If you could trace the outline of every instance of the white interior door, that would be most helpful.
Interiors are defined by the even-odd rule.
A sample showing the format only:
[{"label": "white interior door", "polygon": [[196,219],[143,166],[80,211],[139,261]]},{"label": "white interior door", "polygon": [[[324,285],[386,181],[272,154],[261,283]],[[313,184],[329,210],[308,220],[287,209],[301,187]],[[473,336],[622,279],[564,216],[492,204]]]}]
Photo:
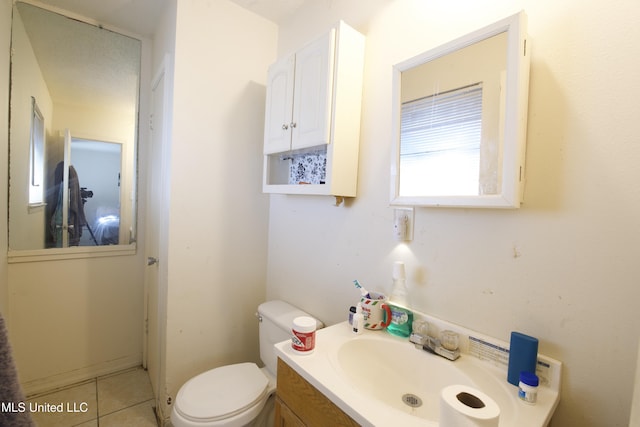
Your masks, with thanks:
[{"label": "white interior door", "polygon": [[148,151],[149,159],[149,168],[147,189],[148,193],[146,221],[145,243],[147,264],[145,276],[145,323],[146,337],[144,349],[144,360],[149,373],[157,405],[158,416],[162,418],[168,417],[165,387],[165,377],[166,299],[167,261],[166,250],[167,232],[166,228],[168,209],[169,130],[167,130],[170,80],[168,73],[169,57],[166,57],[152,83],[151,119],[150,123],[151,143]]}]

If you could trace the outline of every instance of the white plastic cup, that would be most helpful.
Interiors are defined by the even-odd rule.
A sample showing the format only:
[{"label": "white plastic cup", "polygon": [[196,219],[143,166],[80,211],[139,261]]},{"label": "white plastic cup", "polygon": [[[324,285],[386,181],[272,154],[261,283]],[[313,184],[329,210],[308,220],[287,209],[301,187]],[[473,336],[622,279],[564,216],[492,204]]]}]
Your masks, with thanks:
[{"label": "white plastic cup", "polygon": [[302,316],[294,318],[292,328],[292,336],[291,340],[292,344],[292,349],[299,354],[311,354],[315,347],[316,320],[307,316]]}]

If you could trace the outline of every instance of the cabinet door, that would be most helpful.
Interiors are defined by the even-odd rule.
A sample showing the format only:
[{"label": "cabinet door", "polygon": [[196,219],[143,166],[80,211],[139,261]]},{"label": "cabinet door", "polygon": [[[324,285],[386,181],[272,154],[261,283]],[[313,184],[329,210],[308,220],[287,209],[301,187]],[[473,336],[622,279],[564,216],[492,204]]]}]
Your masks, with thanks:
[{"label": "cabinet door", "polygon": [[276,398],[275,405],[275,420],[274,427],[305,427],[305,425],[293,412],[285,403],[280,400],[281,399]]},{"label": "cabinet door", "polygon": [[301,49],[296,55],[292,129],[292,149],[304,148],[330,143],[330,138],[331,106],[332,106],[333,92],[335,40],[335,28],[323,36]]},{"label": "cabinet door", "polygon": [[269,69],[268,74],[266,101],[265,127],[264,138],[264,153],[267,154],[290,150],[291,138],[291,132],[290,127],[292,119],[293,90],[294,80],[294,55],[273,64]]}]

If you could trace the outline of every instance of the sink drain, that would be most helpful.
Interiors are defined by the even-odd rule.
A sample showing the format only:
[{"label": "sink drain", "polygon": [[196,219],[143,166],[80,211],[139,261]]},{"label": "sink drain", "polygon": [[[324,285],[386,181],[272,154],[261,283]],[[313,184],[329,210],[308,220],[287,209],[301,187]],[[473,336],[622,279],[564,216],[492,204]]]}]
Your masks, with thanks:
[{"label": "sink drain", "polygon": [[402,397],[402,401],[407,405],[414,408],[419,407],[422,405],[422,400],[416,395],[412,394],[408,393],[410,394],[404,394]]}]

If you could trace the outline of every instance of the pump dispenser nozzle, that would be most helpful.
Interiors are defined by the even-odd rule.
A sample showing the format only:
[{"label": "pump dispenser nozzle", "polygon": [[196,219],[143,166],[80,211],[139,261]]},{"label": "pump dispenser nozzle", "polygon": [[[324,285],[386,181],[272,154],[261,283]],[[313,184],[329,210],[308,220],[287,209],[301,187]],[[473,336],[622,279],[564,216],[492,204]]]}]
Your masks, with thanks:
[{"label": "pump dispenser nozzle", "polygon": [[392,277],[395,280],[400,279],[404,279],[406,278],[405,271],[405,267],[404,262],[400,261],[396,261],[393,266],[393,270]]},{"label": "pump dispenser nozzle", "polygon": [[408,305],[407,295],[405,266],[403,261],[396,261],[393,266],[392,276],[393,282],[393,288],[391,296],[390,301],[399,305],[407,307]]}]

